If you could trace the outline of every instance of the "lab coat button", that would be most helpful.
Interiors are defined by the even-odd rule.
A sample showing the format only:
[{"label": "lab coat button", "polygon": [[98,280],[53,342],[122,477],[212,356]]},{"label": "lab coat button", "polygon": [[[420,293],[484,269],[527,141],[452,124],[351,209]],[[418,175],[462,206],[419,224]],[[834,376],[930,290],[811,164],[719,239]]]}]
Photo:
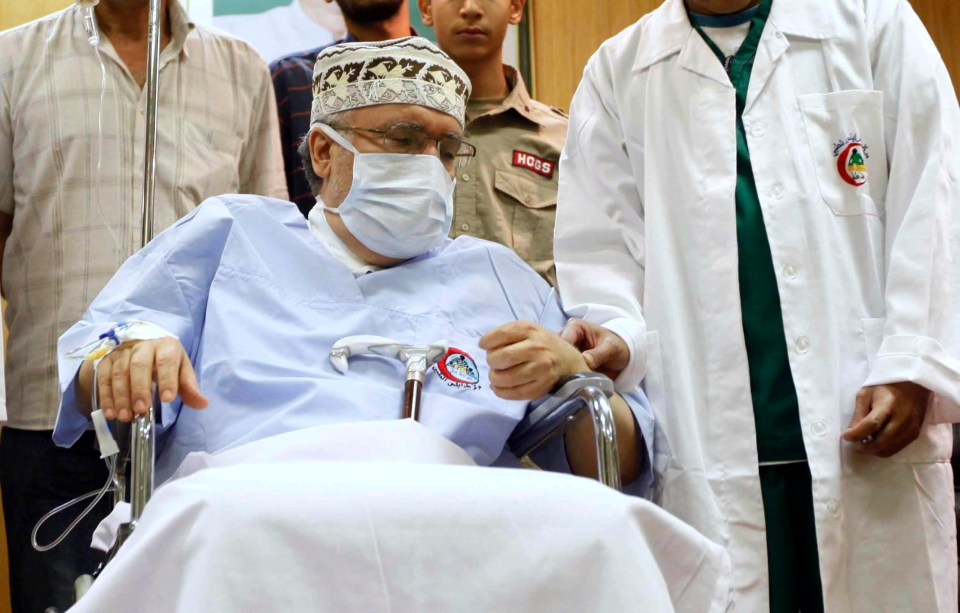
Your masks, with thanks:
[{"label": "lab coat button", "polygon": [[783,272],[786,277],[790,279],[794,279],[797,275],[797,268],[791,264],[786,264],[783,269]]},{"label": "lab coat button", "polygon": [[778,199],[782,198],[785,192],[783,185],[778,183],[776,184],[770,189],[769,194],[773,199]]},{"label": "lab coat button", "polygon": [[750,131],[751,135],[757,138],[762,138],[766,134],[767,128],[767,124],[764,122],[757,122],[751,126]]},{"label": "lab coat button", "polygon": [[465,173],[461,175],[461,179],[466,182],[470,180],[470,175],[466,173]]},{"label": "lab coat button", "polygon": [[810,350],[810,343],[808,338],[804,336],[801,336],[796,339],[795,346],[798,353],[803,354]]},{"label": "lab coat button", "polygon": [[464,223],[460,226],[462,231],[468,231],[470,228],[469,224],[465,223]]},{"label": "lab coat button", "polygon": [[840,515],[840,506],[838,501],[834,499],[827,500],[826,506],[829,512],[835,517]]},{"label": "lab coat button", "polygon": [[827,431],[827,427],[824,421],[815,421],[812,426],[812,431],[816,436],[821,437],[825,435]]}]

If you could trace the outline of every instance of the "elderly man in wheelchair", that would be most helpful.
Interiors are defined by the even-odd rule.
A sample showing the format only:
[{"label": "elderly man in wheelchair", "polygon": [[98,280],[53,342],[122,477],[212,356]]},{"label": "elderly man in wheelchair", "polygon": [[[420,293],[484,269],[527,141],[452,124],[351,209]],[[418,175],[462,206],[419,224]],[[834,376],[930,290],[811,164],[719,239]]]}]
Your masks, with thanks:
[{"label": "elderly man in wheelchair", "polygon": [[[225,196],[208,200],[130,259],[60,342],[62,403],[54,440],[68,446],[94,421],[103,448],[113,445],[107,421],[122,424],[146,415],[157,436],[156,479],[164,483],[76,610],[660,610],[723,607],[725,553],[653,505],[593,482],[562,475],[484,467],[518,465],[517,457],[529,453],[540,467],[594,477],[639,496],[648,493],[661,457],[651,411],[637,388],[614,393],[610,380],[590,376],[580,352],[557,335],[566,319],[554,292],[509,249],[467,237],[449,240],[455,170],[475,153],[462,135],[469,80],[451,60],[423,38],[344,44],[326,49],[316,61],[312,128],[301,150],[319,202],[306,221],[292,204],[253,196]],[[557,399],[531,412],[531,402],[561,388],[586,399],[590,415],[580,420]],[[545,443],[545,432],[563,432]]]}]

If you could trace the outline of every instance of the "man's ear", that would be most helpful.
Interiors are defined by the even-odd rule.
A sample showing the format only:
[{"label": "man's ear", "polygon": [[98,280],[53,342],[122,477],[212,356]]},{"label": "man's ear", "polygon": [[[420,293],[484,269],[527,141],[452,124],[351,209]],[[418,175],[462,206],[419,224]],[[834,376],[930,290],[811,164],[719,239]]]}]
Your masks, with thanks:
[{"label": "man's ear", "polygon": [[511,8],[508,21],[509,25],[517,25],[522,21],[526,0],[511,0]]},{"label": "man's ear", "polygon": [[434,26],[432,15],[432,0],[418,0],[418,5],[420,10],[422,22],[427,26],[432,27]]},{"label": "man's ear", "polygon": [[331,172],[331,150],[332,140],[324,133],[320,130],[313,130],[308,134],[311,157],[311,161],[315,174],[325,182],[329,179]]}]

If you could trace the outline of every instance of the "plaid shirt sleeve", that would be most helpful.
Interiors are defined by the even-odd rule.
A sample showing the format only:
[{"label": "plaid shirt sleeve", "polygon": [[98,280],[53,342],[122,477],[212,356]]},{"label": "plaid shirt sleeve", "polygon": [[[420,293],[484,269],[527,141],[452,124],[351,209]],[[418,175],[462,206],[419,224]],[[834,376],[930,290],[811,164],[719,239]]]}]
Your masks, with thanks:
[{"label": "plaid shirt sleeve", "polygon": [[[13,160],[13,135],[11,121],[11,114],[12,108],[9,97],[10,82],[13,72],[4,60],[0,59],[0,212],[12,215],[14,211],[13,184],[14,165]],[[11,53],[8,57],[0,44],[0,58],[7,57],[11,58],[16,56],[16,53]]]}]

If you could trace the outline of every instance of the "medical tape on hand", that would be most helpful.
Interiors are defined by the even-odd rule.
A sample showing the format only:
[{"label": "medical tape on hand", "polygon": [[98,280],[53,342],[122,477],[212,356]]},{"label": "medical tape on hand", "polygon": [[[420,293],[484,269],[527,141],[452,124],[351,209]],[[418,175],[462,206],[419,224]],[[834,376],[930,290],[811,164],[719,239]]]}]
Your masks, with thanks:
[{"label": "medical tape on hand", "polygon": [[158,325],[143,321],[134,320],[127,322],[119,322],[103,333],[94,341],[76,349],[66,355],[72,358],[80,357],[85,351],[84,360],[98,364],[100,360],[125,342],[136,340],[153,340],[168,337],[177,337]]}]

